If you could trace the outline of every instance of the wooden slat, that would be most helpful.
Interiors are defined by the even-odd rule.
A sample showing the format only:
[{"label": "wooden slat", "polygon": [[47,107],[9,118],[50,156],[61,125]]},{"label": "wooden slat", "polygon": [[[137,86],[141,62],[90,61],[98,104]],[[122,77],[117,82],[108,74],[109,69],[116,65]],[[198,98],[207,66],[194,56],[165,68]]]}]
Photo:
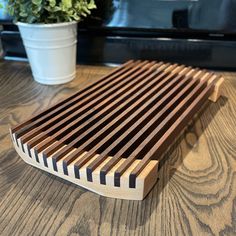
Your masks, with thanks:
[{"label": "wooden slat", "polygon": [[128,90],[125,85],[121,90],[127,90],[121,95],[115,95],[116,99],[112,99],[112,103],[108,98],[105,105],[96,107],[99,109],[94,108],[88,119],[84,122],[82,122],[84,118],[88,115],[86,113],[82,115],[55,133],[51,135],[47,139],[36,146],[35,149],[39,152],[46,148],[51,144],[52,144],[54,140],[59,138],[60,136],[64,136],[60,140],[56,145],[52,145],[49,149],[46,150],[47,155],[50,155],[64,145],[63,143],[67,143],[69,139],[76,135],[76,136],[81,135],[86,132],[87,133],[94,127],[96,127],[101,124],[102,124],[107,120],[111,119],[117,111],[125,106],[131,105],[133,101],[132,99],[136,97],[135,93],[136,94],[143,90],[149,86],[150,86],[150,82],[154,83],[156,81],[151,81],[155,75],[160,73],[160,71],[156,71],[155,73],[151,73],[151,75],[146,78],[140,77],[140,81],[134,81],[134,85],[130,85]]},{"label": "wooden slat", "polygon": [[[131,126],[123,132],[121,136],[115,140],[113,146],[111,145],[105,150],[100,155],[91,165],[87,167],[88,171],[88,175],[93,175],[91,173],[106,156],[108,156],[112,149],[119,145],[122,141],[122,140],[126,139],[128,135],[134,137],[127,143],[122,145],[122,147],[105,166],[101,169],[101,183],[105,185],[105,176],[108,171],[120,160],[122,152],[134,142],[136,137],[138,138],[146,129],[156,121],[156,119],[160,118],[160,115],[164,113],[167,109],[165,108],[174,104],[173,100],[181,97],[187,90],[193,86],[202,74],[202,72],[192,71],[176,86],[170,91],[161,99],[148,111],[146,116],[142,117],[138,120]],[[154,112],[161,106],[165,107],[150,120],[149,117]],[[189,84],[186,83],[192,78],[190,77],[195,74],[199,75],[194,79],[193,78]],[[178,93],[179,89],[184,87],[184,89]],[[139,132],[140,128],[142,131]]]},{"label": "wooden slat", "polygon": [[151,151],[149,149],[145,149],[149,143],[150,142],[154,142],[152,141],[159,138],[163,135],[162,132],[165,131],[170,126],[171,122],[174,122],[189,105],[196,97],[205,87],[207,83],[207,78],[206,78],[198,84],[188,95],[188,96],[183,99],[178,106],[169,113],[167,117],[161,121],[155,129],[149,134],[147,139],[145,139],[143,143],[136,147],[135,149],[129,156],[126,160],[115,172],[115,186],[119,186],[120,184],[120,178],[121,176],[125,171],[132,163],[137,156],[138,156],[143,149],[146,153],[147,152]]},{"label": "wooden slat", "polygon": [[[100,135],[107,131],[101,130],[100,131],[100,132],[95,135],[83,145],[82,145],[73,153],[68,156],[64,161],[64,162],[71,163],[80,153],[90,142],[94,142],[95,138],[99,142],[91,149],[89,153],[85,155],[82,159],[78,160],[80,161],[74,164],[77,168],[77,169],[87,162],[91,157],[89,155],[90,153],[94,154],[97,149],[103,145],[113,136],[123,127],[129,122],[133,120],[135,122],[134,117],[140,114],[140,109],[130,115],[117,127],[111,132],[109,132],[109,136],[105,133],[102,137],[98,135]],[[146,107],[152,102],[154,98],[157,99],[165,92],[169,85],[164,86],[167,82],[171,82],[171,78],[172,80],[175,75],[179,78],[177,72],[179,72],[185,68],[181,67],[176,71],[176,74],[174,73],[168,76],[157,85],[156,90],[161,89],[164,85],[163,89],[155,94],[150,102],[145,104],[147,106],[143,106],[142,108],[144,111]],[[113,125],[115,124],[113,123],[109,123],[107,129]],[[137,106],[137,103],[134,105]],[[118,116],[117,119],[119,118]]]},{"label": "wooden slat", "polygon": [[[15,134],[18,138],[30,131],[34,128],[38,127],[38,125],[43,123],[48,120],[55,117],[55,115],[61,114],[60,112],[69,108],[70,109],[72,105],[76,104],[78,102],[80,105],[80,101],[87,97],[89,95],[93,95],[97,92],[101,90],[104,91],[104,87],[105,89],[110,86],[110,82],[116,81],[118,78],[119,80],[122,75],[128,75],[133,72],[141,68],[139,67],[148,63],[148,61],[143,61],[145,62],[136,61],[138,62],[135,62],[133,67],[130,68],[128,65],[127,69],[125,66],[123,70],[118,72],[118,74],[113,74],[111,75],[113,76],[109,77],[109,80],[94,87],[91,84],[91,88],[90,88],[83,93],[78,96],[73,97],[73,99],[71,99],[61,106],[60,105],[57,109],[53,110],[47,114],[44,115],[35,121],[30,122],[27,126],[22,128],[21,130],[14,132]],[[18,130],[18,127],[14,128]]]},{"label": "wooden slat", "polygon": [[[21,139],[23,143],[30,141],[28,144],[30,146],[34,146],[45,138],[49,132],[53,130],[55,124],[58,129],[63,126],[63,124],[69,121],[75,116],[79,116],[81,114],[85,111],[89,111],[90,109],[94,107],[94,104],[98,104],[106,98],[112,95],[113,91],[117,90],[124,85],[129,82],[138,75],[147,70],[154,64],[149,62],[149,65],[147,61],[137,65],[127,72],[111,82],[106,86],[103,87],[101,91],[97,90],[93,93],[80,100],[76,103],[63,111],[57,115],[50,119],[40,125],[29,132],[23,137]],[[142,67],[142,65],[147,65],[146,67]],[[39,134],[40,136],[34,137]],[[29,140],[32,139],[33,137],[33,140]]]},{"label": "wooden slat", "polygon": [[219,77],[214,81],[213,81],[206,87],[204,89],[193,101],[190,105],[180,116],[174,123],[165,133],[153,146],[149,151],[143,158],[137,167],[131,172],[129,185],[131,188],[135,188],[136,181],[135,183],[135,181],[137,177],[148,163],[150,160],[156,158],[157,154],[160,158],[163,152],[166,150],[176,136],[186,125],[192,117],[193,116],[198,112],[202,105],[206,100],[212,93],[214,89],[214,86],[216,82],[220,77]]},{"label": "wooden slat", "polygon": [[[155,104],[151,109],[146,111],[145,116],[139,116],[138,120],[136,117],[135,123],[132,124],[134,125],[129,125],[129,127],[116,139],[111,143],[109,145],[102,153],[100,153],[99,157],[87,167],[87,173],[89,182],[90,181],[92,181],[92,171],[94,171],[109,154],[112,150],[116,148],[122,141],[122,140],[126,139],[128,135],[134,136],[133,135],[132,133],[140,135],[139,131],[141,127],[145,126],[144,130],[149,127],[145,127],[150,123],[149,119],[151,118],[148,118],[152,116],[156,117],[157,115],[155,114],[161,106],[167,105],[165,104],[170,98],[171,100],[171,96],[175,95],[176,92],[187,83],[191,76],[199,72],[196,70],[191,72],[191,68],[186,68],[185,73],[187,74],[190,72],[189,76],[187,76],[183,79],[182,80],[183,74],[176,77],[172,79],[170,83],[168,84],[167,88],[171,86],[176,85],[163,97],[155,103]],[[111,168],[121,159],[119,158],[116,159],[117,156],[122,157],[118,155],[121,150],[122,153],[122,149],[120,149],[120,151],[115,155],[113,155],[113,157],[109,163],[114,162],[112,163],[114,164],[109,167]],[[121,145],[123,149],[127,144],[128,143]],[[167,91],[165,87],[159,92],[163,91]],[[105,184],[105,178],[103,178],[102,183]],[[134,140],[132,137],[132,141]],[[89,155],[89,153],[86,154]],[[146,126],[144,125],[147,124]],[[129,141],[128,144],[130,143]],[[107,166],[109,165],[108,163]]]},{"label": "wooden slat", "polygon": [[[120,187],[124,190],[130,188],[129,194],[136,199],[143,198],[142,194],[146,194],[157,180],[157,166],[165,150],[169,146],[191,118],[199,109],[208,97],[214,101],[218,98],[223,79],[203,70],[182,65],[151,61],[130,61],[86,88],[57,104],[15,127],[11,130],[13,142],[17,150],[28,162],[45,170],[49,170],[59,176],[64,174],[66,180],[74,178],[75,182],[80,182],[87,186],[92,186],[94,181],[94,191],[99,183],[106,192],[106,185],[110,188]],[[141,189],[135,185],[141,183]],[[139,196],[134,195],[135,188]]]},{"label": "wooden slat", "polygon": [[[136,122],[134,126],[132,128],[132,126],[123,133],[116,141],[116,143],[120,142],[129,134],[136,128],[137,132],[133,135],[131,140],[124,145],[122,147],[113,157],[101,170],[101,183],[105,183],[105,176],[110,169],[120,160],[122,156],[133,143],[152,125],[157,121],[169,110],[173,107],[186,92],[193,87],[196,82],[201,78],[202,74],[202,72],[200,72],[194,75],[192,79],[191,76],[184,78],[188,81],[191,77],[191,80],[179,93],[175,94],[174,93],[177,88],[178,90],[178,86],[177,86],[172,90],[155,105],[150,112],[153,111],[166,101],[168,101],[162,109],[150,120],[146,119],[148,118],[148,113],[146,117],[145,115],[146,122],[141,126],[142,123]],[[106,151],[100,155],[108,155],[110,150]],[[169,96],[173,96],[171,100],[170,101],[168,100]],[[142,128],[137,128],[138,124]],[[209,75],[207,78],[211,77]]]},{"label": "wooden slat", "polygon": [[[135,81],[127,84],[122,87],[122,88],[115,92],[110,94],[110,96],[103,99],[100,103],[96,104],[96,99],[82,107],[85,109],[78,109],[64,119],[54,125],[51,126],[47,131],[41,132],[41,134],[36,137],[32,139],[28,143],[29,147],[33,147],[46,138],[48,138],[46,142],[37,146],[38,151],[39,151],[48,146],[53,142],[53,139],[57,139],[57,136],[61,136],[63,132],[69,130],[74,127],[77,123],[80,124],[80,123],[84,125],[87,120],[86,118],[89,117],[95,118],[98,112],[102,113],[102,111],[108,109],[111,104],[115,105],[118,104],[119,99],[129,93],[131,89],[135,85]],[[140,76],[140,80],[145,79],[144,75],[145,76],[153,72],[152,67],[155,66],[152,62],[149,69]],[[135,74],[129,77],[131,81]],[[50,133],[50,138],[48,137]],[[136,86],[138,86],[138,82]],[[91,107],[91,109],[88,108]]]},{"label": "wooden slat", "polygon": [[[57,160],[58,160],[66,154],[69,153],[74,147],[72,146],[78,142],[80,137],[79,137],[76,139],[70,144],[65,148],[63,149],[58,153],[57,152],[56,158],[54,155],[53,158],[55,158]],[[95,140],[96,137],[98,140],[99,136],[97,136],[101,134],[108,129],[107,128],[107,127],[102,128],[104,129],[99,130],[99,132],[96,136],[90,137],[93,139],[88,140],[84,146],[83,147],[83,145],[78,149],[83,150],[83,148],[91,142]],[[125,117],[128,112],[133,108],[135,108],[135,105],[132,106],[128,108],[130,109],[125,110],[124,112],[119,115],[115,121],[119,119],[119,117]],[[156,78],[158,80],[162,78],[169,73],[168,71],[160,75]],[[43,152],[46,154],[47,153],[48,155],[47,150]],[[80,152],[81,151],[77,150],[79,156],[80,153]],[[106,125],[110,125],[110,122],[109,124]],[[66,158],[69,159],[69,158],[70,157]],[[163,83],[166,81],[162,82]],[[72,159],[71,161],[73,161]]]},{"label": "wooden slat", "polygon": [[[62,100],[48,108],[42,111],[35,115],[30,119],[26,121],[11,127],[11,131],[14,133],[18,132],[17,131],[30,124],[32,125],[34,123],[31,123],[46,115],[50,115],[54,114],[63,107],[60,106],[68,104],[68,102],[71,103],[72,99],[76,98],[77,96],[82,94],[82,93],[86,92],[92,88],[96,88],[97,85],[103,86],[100,84],[108,79],[112,79],[113,76],[119,76],[121,72],[122,73],[130,68],[130,66],[132,66],[136,63],[132,60],[129,60],[129,61],[125,63],[121,66],[115,69],[107,75],[100,78],[99,80],[92,84],[86,87],[65,99]],[[136,64],[138,62],[137,60]]]},{"label": "wooden slat", "polygon": [[[85,134],[81,136],[78,136],[73,142],[69,144],[63,149],[54,156],[53,157],[56,161],[60,160],[63,156],[70,152],[74,147],[73,147],[80,139],[84,138],[87,133],[86,131]],[[108,123],[103,129],[99,130],[99,132],[95,135],[94,133],[93,136],[92,135],[91,139],[88,139],[85,144],[81,145],[77,150],[77,155],[80,155],[81,153],[88,144],[96,139],[100,140],[98,135],[104,134],[103,133],[110,127],[111,123]],[[133,105],[127,108],[126,110],[119,114],[119,115],[116,119],[112,121],[113,123],[111,124],[113,124],[122,117],[126,118],[127,114],[135,108],[137,104],[133,104]],[[51,151],[56,151],[51,149],[53,148],[48,148],[50,149],[46,149],[43,153],[45,156],[46,159],[48,157],[45,155],[50,155],[52,154]],[[162,78],[170,72],[166,71],[158,76],[156,79],[157,81]],[[71,158],[70,161],[68,156],[68,162],[74,161]],[[140,92],[143,90],[145,91],[145,86]],[[139,98],[140,101],[143,101],[141,100],[143,99]],[[148,91],[146,94],[147,97],[148,93]],[[171,70],[171,69],[172,68],[168,69]]]}]

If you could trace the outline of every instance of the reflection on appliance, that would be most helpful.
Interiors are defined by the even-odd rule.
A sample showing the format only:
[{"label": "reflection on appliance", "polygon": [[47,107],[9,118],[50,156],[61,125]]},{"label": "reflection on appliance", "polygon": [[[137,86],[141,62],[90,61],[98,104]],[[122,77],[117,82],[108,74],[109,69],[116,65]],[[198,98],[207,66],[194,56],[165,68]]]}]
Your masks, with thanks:
[{"label": "reflection on appliance", "polygon": [[[92,16],[79,24],[78,43],[78,63],[121,63],[129,59],[151,59],[182,63],[202,67],[207,67],[236,69],[236,13],[236,0],[172,0],[147,0],[143,1],[137,0],[95,0],[98,7],[93,13]],[[6,57],[10,57],[15,56],[26,57],[20,37],[17,28],[13,26],[10,19],[5,16],[2,19],[3,28],[2,37]]]},{"label": "reflection on appliance", "polygon": [[184,9],[182,10],[177,10],[173,11],[173,18],[172,16],[173,27],[178,28],[189,28],[188,18],[189,19],[188,13],[188,9]]},{"label": "reflection on appliance", "polygon": [[229,31],[236,32],[236,1],[234,0],[222,0],[221,3],[219,15],[219,20],[220,18],[219,24],[219,28],[223,30]]}]

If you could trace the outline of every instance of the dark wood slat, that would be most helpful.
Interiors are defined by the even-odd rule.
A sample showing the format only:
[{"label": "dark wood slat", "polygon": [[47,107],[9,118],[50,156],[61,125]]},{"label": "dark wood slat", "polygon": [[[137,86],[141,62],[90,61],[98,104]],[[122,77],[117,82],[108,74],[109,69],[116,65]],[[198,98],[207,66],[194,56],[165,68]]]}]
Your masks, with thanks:
[{"label": "dark wood slat", "polygon": [[[23,144],[29,140],[28,144],[31,148],[38,143],[43,140],[48,136],[47,133],[54,128],[53,124],[58,127],[62,126],[66,121],[67,123],[70,118],[71,120],[76,113],[78,115],[83,112],[87,109],[88,110],[93,107],[93,104],[98,103],[103,100],[106,96],[112,95],[112,92],[119,89],[122,85],[128,83],[139,74],[145,71],[149,67],[142,67],[140,66],[148,64],[148,62],[144,62],[136,66],[121,76],[102,88],[102,91],[98,90],[85,98],[85,99],[79,101],[72,106],[50,119],[43,123],[39,126],[35,128],[30,132],[25,135],[22,139]],[[44,129],[48,129],[47,131]],[[41,134],[37,136],[37,134]]]},{"label": "dark wood slat", "polygon": [[[78,137],[69,145],[60,151],[54,156],[51,157],[56,160],[56,161],[61,159],[63,157],[73,149],[74,149],[73,145],[77,142],[80,137]],[[97,139],[97,136],[103,133],[105,129],[106,131],[107,129],[107,127],[105,127],[101,130],[100,130],[98,134],[93,136],[92,139],[88,140],[87,141],[84,145],[80,146],[77,150],[77,152],[81,152],[85,146],[87,146],[93,140]],[[114,122],[117,122],[115,121],[121,118],[119,117],[125,117],[125,116],[130,110],[135,108],[136,104],[133,104],[133,105],[127,108],[124,112],[120,114]],[[170,73],[168,72],[164,72],[157,78],[158,80],[162,78],[168,74]],[[47,153],[47,150],[45,150],[42,154]],[[140,100],[141,101],[142,101],[141,97]],[[47,158],[47,156],[44,157]],[[80,149],[81,151],[78,150]],[[147,94],[148,96],[148,93]]]},{"label": "dark wood slat", "polygon": [[11,131],[14,133],[21,129],[25,126],[30,124],[43,116],[51,112],[51,111],[56,112],[59,107],[60,109],[60,106],[65,104],[73,99],[79,95],[83,93],[97,85],[101,83],[105,80],[119,72],[123,72],[124,69],[128,70],[127,66],[131,66],[135,64],[136,63],[132,60],[130,60],[123,64],[119,67],[111,71],[109,74],[102,77],[97,81],[90,85],[82,89],[78,92],[75,93],[67,98],[60,101],[47,108],[35,115],[30,119],[26,121],[16,125],[11,128]]},{"label": "dark wood slat", "polygon": [[[187,86],[183,89],[185,90],[189,88],[195,83],[196,83],[197,79],[201,76],[202,72],[197,71],[195,70],[183,79],[171,90],[161,99],[149,110],[147,111],[145,116],[141,117],[135,121],[135,123],[128,128],[109,146],[101,153],[100,153],[99,157],[90,164],[87,168],[87,174],[89,179],[91,180],[92,178],[92,171],[96,169],[108,156],[110,152],[118,146],[127,136],[131,134],[135,131],[136,135],[133,137],[131,141],[134,142],[135,138],[135,136],[139,137],[142,133],[138,132],[141,126],[144,130],[149,127],[150,122],[159,114],[156,114],[149,122],[149,116],[153,114],[159,107],[165,105],[165,106],[169,105],[164,103],[168,102],[176,92],[178,92],[180,88],[183,88],[183,86]],[[105,185],[105,174],[116,164],[117,164],[121,157],[119,153],[120,152],[128,146],[130,145],[130,140],[127,144],[123,144],[123,148],[106,164],[105,171],[104,170],[104,166],[101,172],[101,183]],[[198,77],[193,80],[191,77],[198,73],[199,72],[199,73]],[[192,79],[188,85],[185,84],[191,79]],[[176,81],[182,77],[176,77]],[[178,94],[174,97],[180,97],[180,94]],[[174,80],[171,82],[175,82]]]},{"label": "dark wood slat", "polygon": [[[132,121],[132,117],[133,118],[140,113],[139,112],[135,112],[134,114],[126,118],[127,119],[120,124],[120,125],[110,132],[109,133],[109,137],[107,134],[106,136],[102,138],[98,136],[97,140],[99,141],[89,152],[89,153],[84,156],[79,161],[75,163],[75,166],[79,167],[79,168],[87,162],[91,157],[89,154],[95,154],[95,150],[96,150],[103,145],[113,136],[123,127],[130,121]],[[179,75],[173,74],[164,79],[162,82],[163,83],[157,84],[159,85],[156,89],[160,88],[161,84],[165,84],[164,82],[170,81],[168,82],[170,82],[173,77]],[[80,152],[78,149],[73,155],[73,153],[68,156],[66,161],[68,161],[68,159],[72,158],[73,161],[77,156],[79,154],[80,156]],[[165,89],[167,89],[167,86],[165,86],[163,90],[161,92],[157,92],[155,96],[156,96],[156,99],[164,93]],[[97,137],[93,137],[93,139],[95,138]],[[135,121],[134,118],[133,121]],[[111,125],[110,123],[109,126]]]},{"label": "dark wood slat", "polygon": [[[100,154],[98,158],[91,163],[90,164],[86,169],[87,169],[87,176],[89,181],[92,181],[92,172],[108,157],[110,152],[118,146],[122,141],[126,139],[128,135],[132,134],[132,136],[135,135],[135,137],[131,139],[132,142],[137,135],[138,137],[143,133],[138,132],[140,128],[144,126],[144,127],[148,128],[150,121],[148,120],[153,119],[156,117],[155,112],[157,112],[160,107],[165,105],[165,103],[169,101],[175,93],[179,91],[179,89],[186,85],[186,84],[194,74],[198,73],[198,71],[197,70],[190,72],[191,68],[186,68],[185,74],[191,73],[188,75],[190,76],[184,77],[184,74],[181,74],[175,78],[173,78],[171,82],[167,85],[167,88],[172,86],[173,87],[169,92],[166,88],[164,88],[159,92],[166,91],[168,92],[161,99],[157,101],[153,107],[146,111],[145,116],[141,116],[137,118],[133,124],[128,126],[112,143],[110,143],[108,147],[101,153]],[[111,162],[114,160],[112,167],[120,160],[121,156],[115,154],[111,160]],[[127,142],[122,144],[122,149],[120,149],[118,153],[124,148],[131,143],[126,141]],[[105,183],[104,177],[102,181],[104,185]],[[89,156],[89,153],[85,154]],[[94,153],[96,152],[92,153],[90,154],[96,154]],[[154,116],[153,118],[149,117]],[[119,158],[116,157],[119,156]]]},{"label": "dark wood slat", "polygon": [[135,64],[136,63],[132,60],[130,60],[123,64],[119,67],[111,71],[109,74],[102,77],[97,81],[90,85],[73,94],[67,98],[60,101],[45,109],[34,116],[30,119],[26,121],[16,125],[11,128],[12,132],[14,133],[21,129],[25,126],[30,124],[40,118],[45,115],[52,114],[51,112],[55,113],[60,107],[60,106],[65,104],[69,102],[73,99],[79,95],[96,86],[108,79],[112,76],[117,75],[116,73],[119,73],[125,71],[123,70],[128,70],[129,67]]},{"label": "dark wood slat", "polygon": [[[178,105],[178,106],[169,113],[167,117],[161,121],[157,127],[152,131],[144,141],[144,142],[139,145],[119,167],[115,172],[115,176],[114,180],[115,182],[115,186],[119,186],[120,184],[120,178],[123,173],[124,173],[137,157],[138,155],[144,148],[150,142],[159,134],[169,126],[171,122],[172,122],[180,116],[180,113],[184,111],[189,104],[196,96],[199,93],[206,87],[207,81],[208,78],[206,78],[200,82]],[[146,153],[150,150],[145,150]]]},{"label": "dark wood slat", "polygon": [[[57,155],[58,159],[60,155],[61,157],[67,153],[71,151],[69,150],[71,150],[75,147],[72,146],[77,143],[76,142],[79,140],[77,139],[76,139],[64,149],[62,151],[63,153],[59,152],[61,153],[57,153]],[[159,77],[161,78],[169,73],[170,72],[165,72],[167,73],[162,73]],[[67,151],[69,151],[65,153],[64,154],[65,149]],[[152,75],[150,75],[150,78],[152,78]],[[131,107],[134,108],[134,107],[135,106]],[[47,152],[47,150],[44,151]]]},{"label": "dark wood slat", "polygon": [[[90,143],[96,139],[99,141],[101,141],[101,139],[100,135],[107,131],[108,129],[111,125],[111,123],[110,122],[107,126],[100,130],[99,131],[96,135],[95,137],[95,135],[89,140],[77,149],[80,149],[82,150]],[[139,104],[137,102],[141,102],[143,99],[140,98],[138,101],[126,110],[117,117],[116,116],[116,120],[113,121],[112,125],[114,125],[120,118],[124,117],[126,118],[129,113]],[[146,97],[151,96],[149,95],[155,94],[159,87],[161,86],[170,79],[174,76],[173,74],[169,76],[166,78],[156,87],[151,89],[146,95]],[[156,78],[158,80],[162,78],[168,74],[168,72],[164,72],[166,73],[163,73]],[[66,157],[68,158],[64,159],[64,163],[66,160],[67,164],[68,164],[75,159],[70,159],[70,157]],[[66,154],[62,152],[61,154],[60,152],[56,154],[57,155],[52,157],[62,157]],[[147,107],[147,105],[152,101],[160,95],[158,94],[156,94],[149,103],[145,103]],[[77,151],[79,155],[80,151],[78,150]],[[146,106],[142,106],[144,110],[144,108]],[[108,134],[111,135],[112,135],[112,133]],[[64,148],[67,149],[68,149],[68,147]],[[134,114],[138,114],[137,112]],[[130,120],[130,115],[129,118]],[[181,68],[183,68],[182,66]],[[76,140],[75,141],[76,143]]]},{"label": "dark wood slat", "polygon": [[[132,98],[136,97],[140,90],[147,87],[151,81],[151,80],[155,75],[160,73],[160,71],[153,72],[152,67],[145,73],[144,73],[131,83],[125,86],[117,92],[116,91],[110,99],[110,97],[106,99],[102,102],[96,106],[90,111],[80,116],[72,122],[67,125],[49,137],[43,142],[39,143],[35,148],[39,152],[46,148],[61,136],[64,135],[60,140],[60,142],[55,144],[45,151],[45,155],[50,155],[61,147],[73,136],[78,133],[81,135],[81,132],[90,132],[84,127],[88,127],[88,130],[92,128],[91,122],[97,121],[93,126],[97,126],[101,123],[107,118],[111,117],[117,111],[117,107],[121,108],[129,102],[132,103]],[[92,117],[83,122],[81,121],[86,118],[88,114]],[[149,76],[145,78],[145,74],[151,74]],[[68,129],[70,133],[65,133]],[[78,127],[77,124],[81,124]],[[159,65],[152,65],[157,66]]]},{"label": "dark wood slat", "polygon": [[[203,74],[203,72],[201,72],[198,76],[191,78],[191,76],[184,79],[191,79],[190,83],[187,84],[178,94],[174,96],[172,100],[167,103],[150,121],[145,124],[147,125],[143,125],[142,129],[137,132],[128,143],[121,148],[113,157],[107,164],[102,167],[100,177],[102,183],[105,184],[105,176],[109,170],[115,166],[120,160],[125,152],[146,130],[163,115],[167,111],[194,85],[200,79]],[[125,138],[136,126],[132,127],[131,127],[115,142],[121,142],[123,138]],[[162,104],[162,102],[165,102],[169,94],[168,94],[160,100],[153,108],[152,111],[154,111],[158,106]],[[100,155],[107,155],[110,153],[108,152],[103,152],[105,153]],[[140,125],[137,121],[137,126]],[[171,95],[173,91],[170,91]]]},{"label": "dark wood slat", "polygon": [[136,179],[137,177],[149,162],[152,159],[158,155],[159,155],[160,158],[162,154],[168,147],[178,135],[181,131],[196,113],[198,112],[202,105],[206,100],[212,93],[214,89],[215,84],[220,77],[218,77],[218,79],[216,79],[209,84],[197,97],[190,105],[181,115],[174,123],[165,133],[152,148],[143,158],[141,161],[131,173],[130,175],[129,186],[131,188],[135,188],[136,183]]},{"label": "dark wood slat", "polygon": [[[130,71],[130,66],[129,66],[124,67],[122,71],[118,71],[118,74],[113,74],[112,76],[108,78],[108,81],[103,81],[105,82],[97,85],[97,86],[89,88],[89,89],[85,91],[85,94],[83,93],[78,96],[74,97],[73,99],[68,101],[64,104],[63,104],[54,110],[54,109],[50,112],[49,113],[44,115],[35,121],[31,122],[30,124],[25,127],[22,128],[18,131],[13,132],[15,133],[15,134],[18,138],[25,134],[33,129],[33,128],[38,127],[38,125],[43,123],[49,119],[53,118],[54,116],[58,114],[65,109],[69,108],[70,106],[83,99],[89,95],[93,94],[93,92],[95,92],[103,88],[104,84],[108,84],[109,86],[109,82],[114,80],[118,78],[121,75],[125,73],[129,73]],[[135,66],[139,65],[140,61],[136,61],[138,62],[134,62]]]},{"label": "dark wood slat", "polygon": [[[53,143],[54,140],[50,141],[47,139],[41,143],[39,143],[34,149],[36,157],[39,154],[37,153],[41,151],[45,148],[46,148],[48,149],[44,150],[43,157],[44,155],[44,163],[46,167],[47,165],[47,156],[52,154],[65,145],[64,141],[66,141],[66,139],[70,137],[80,130],[80,128],[84,126],[87,123],[89,124],[89,121],[86,121],[86,122],[81,124],[82,125],[74,129],[73,130],[73,131],[65,136],[59,141],[53,145],[51,147],[47,148],[51,142]],[[55,139],[56,138],[55,136],[57,133],[61,135],[61,134],[63,130],[59,130],[56,134],[52,135]],[[67,148],[73,149],[73,146],[67,146]],[[57,170],[55,162],[54,163],[54,169]],[[91,120],[97,116],[95,114],[91,119]],[[73,123],[71,124],[69,124],[69,126],[73,125]],[[77,121],[78,120],[74,121],[76,123]],[[110,115],[111,113],[107,114]],[[115,109],[114,112],[116,112]],[[49,139],[51,137],[50,135]],[[70,151],[69,149],[68,152]]]},{"label": "dark wood slat", "polygon": [[[64,119],[52,126],[47,131],[43,132],[39,135],[28,142],[30,147],[32,147],[38,144],[37,149],[39,152],[43,149],[47,147],[54,142],[54,141],[58,136],[62,136],[62,133],[68,131],[69,129],[69,133],[74,132],[73,126],[80,123],[84,124],[84,120],[86,121],[88,117],[93,117],[97,112],[101,112],[101,110],[104,110],[113,100],[114,106],[119,98],[120,97],[129,92],[130,88],[135,85],[135,80],[131,80],[137,75],[134,74],[129,78],[130,82],[123,85],[125,86],[120,85],[121,88],[116,90],[113,92],[108,92],[109,96],[106,95],[106,99],[100,99],[99,97],[100,102],[98,103],[96,99],[87,104],[80,109],[77,110],[71,114],[65,119]],[[153,70],[151,70],[152,66],[140,76],[144,75],[149,74],[153,72]],[[150,63],[150,65],[154,66],[154,63]],[[70,130],[73,128],[72,132]],[[42,144],[40,142],[43,140]]]}]

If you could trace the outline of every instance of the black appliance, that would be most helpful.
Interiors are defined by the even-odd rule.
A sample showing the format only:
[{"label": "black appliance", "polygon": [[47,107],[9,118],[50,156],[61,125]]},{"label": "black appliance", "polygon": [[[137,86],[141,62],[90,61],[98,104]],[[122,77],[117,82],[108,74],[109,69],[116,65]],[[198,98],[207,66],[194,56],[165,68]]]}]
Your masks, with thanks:
[{"label": "black appliance", "polygon": [[[92,17],[79,24],[78,31],[78,50],[77,61],[80,63],[92,64],[111,63],[118,64],[130,59],[140,59],[161,60],[182,63],[202,67],[222,69],[236,69],[236,0],[147,0],[143,1],[137,0],[97,0],[97,9],[93,11]],[[11,20],[8,16],[0,15],[1,21],[3,28],[1,35],[5,52],[5,58],[25,58],[26,56],[18,30],[11,22]]]}]

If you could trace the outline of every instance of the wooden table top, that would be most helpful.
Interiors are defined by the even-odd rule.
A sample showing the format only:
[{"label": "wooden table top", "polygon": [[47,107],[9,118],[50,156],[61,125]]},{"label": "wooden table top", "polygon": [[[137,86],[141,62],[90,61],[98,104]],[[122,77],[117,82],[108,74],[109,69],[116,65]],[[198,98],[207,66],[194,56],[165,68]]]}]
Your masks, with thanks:
[{"label": "wooden table top", "polygon": [[8,62],[0,61],[0,235],[129,235],[236,235],[236,73],[221,73],[225,78],[223,90],[224,95],[215,103],[207,102],[202,112],[198,114],[167,152],[160,168],[160,179],[144,201],[117,200],[103,197],[25,164],[16,153],[11,143],[9,132],[9,125],[14,125],[28,118],[35,113],[71,94],[94,81],[112,69],[107,67],[87,66],[77,66],[77,78],[69,84],[57,86],[43,86],[33,81],[28,64],[21,62]]}]

